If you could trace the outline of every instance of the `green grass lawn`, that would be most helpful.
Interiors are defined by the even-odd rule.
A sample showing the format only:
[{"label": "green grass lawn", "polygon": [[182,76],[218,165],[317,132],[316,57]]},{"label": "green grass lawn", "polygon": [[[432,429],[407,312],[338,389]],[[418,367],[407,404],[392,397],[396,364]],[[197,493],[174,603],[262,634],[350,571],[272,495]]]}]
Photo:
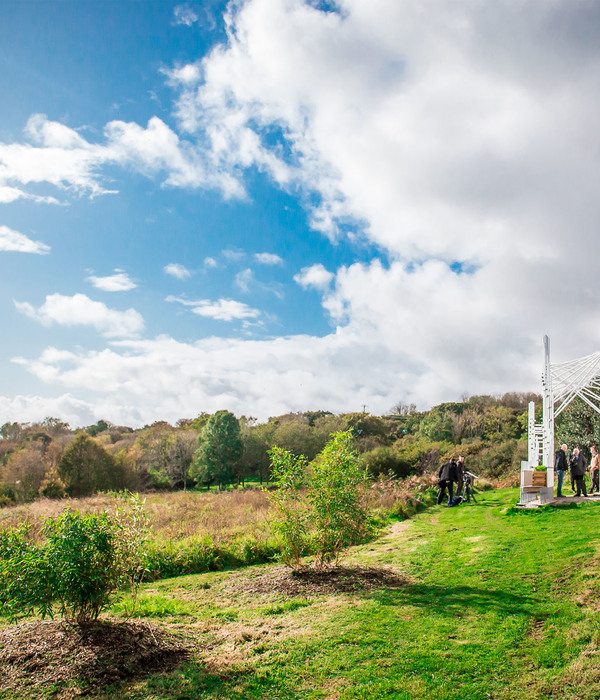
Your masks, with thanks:
[{"label": "green grass lawn", "polygon": [[[167,626],[194,648],[191,659],[174,671],[87,695],[96,698],[197,700],[205,698],[268,699],[356,699],[511,700],[523,698],[600,699],[600,561],[597,532],[600,528],[600,505],[590,504],[523,512],[512,508],[519,495],[515,489],[482,493],[478,504],[449,508],[434,506],[403,523],[396,523],[377,540],[354,550],[345,564],[390,567],[407,581],[400,587],[367,589],[358,592],[318,594],[300,591],[292,596],[265,587],[266,575],[281,576],[281,568],[269,566],[175,578],[146,585],[140,593],[139,615],[153,623]],[[119,616],[120,606],[116,603],[111,615]]]}]

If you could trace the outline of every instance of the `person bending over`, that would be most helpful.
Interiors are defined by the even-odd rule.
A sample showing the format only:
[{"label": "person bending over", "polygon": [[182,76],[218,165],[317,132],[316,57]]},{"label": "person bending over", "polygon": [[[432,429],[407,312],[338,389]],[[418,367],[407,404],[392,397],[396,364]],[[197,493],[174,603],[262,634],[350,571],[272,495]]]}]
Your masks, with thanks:
[{"label": "person bending over", "polygon": [[454,485],[458,480],[458,469],[456,461],[453,457],[449,462],[441,466],[438,472],[438,486],[439,490],[437,500],[438,505],[441,503],[445,495],[446,489],[448,489],[448,506],[452,505]]}]

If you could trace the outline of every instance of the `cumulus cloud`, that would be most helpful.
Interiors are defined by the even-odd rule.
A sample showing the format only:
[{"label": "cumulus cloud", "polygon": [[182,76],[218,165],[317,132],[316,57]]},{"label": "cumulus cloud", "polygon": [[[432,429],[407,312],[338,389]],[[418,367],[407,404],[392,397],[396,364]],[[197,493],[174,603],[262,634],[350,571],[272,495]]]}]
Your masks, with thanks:
[{"label": "cumulus cloud", "polygon": [[301,270],[298,274],[294,275],[294,280],[301,286],[305,288],[312,287],[319,290],[326,290],[329,286],[334,278],[334,274],[328,271],[320,262],[311,266],[303,268]]},{"label": "cumulus cloud", "polygon": [[[591,29],[600,25],[599,5],[560,0],[550,3],[454,3],[432,0],[425,11],[420,0],[341,0],[338,12],[324,12],[307,0],[247,0],[229,4],[226,39],[199,62],[173,69],[167,78],[177,87],[177,132],[155,117],[146,127],[119,122],[108,126],[101,144],[90,143],[76,132],[46,120],[31,121],[27,144],[0,144],[0,186],[24,189],[38,181],[95,195],[107,186],[99,175],[104,164],[127,165],[176,187],[218,187],[228,196],[244,196],[245,173],[258,170],[283,189],[301,196],[313,226],[341,245],[368,243],[382,258],[329,270],[317,263],[296,274],[296,283],[321,292],[323,309],[336,329],[323,337],[299,336],[260,341],[214,339],[188,345],[169,338],[114,344],[99,354],[81,352],[68,361],[42,357],[25,363],[29,371],[67,388],[83,386],[117,405],[160,406],[165,417],[221,408],[262,416],[320,406],[342,411],[364,403],[376,413],[403,399],[424,405],[470,393],[539,388],[542,334],[550,334],[556,360],[595,352],[600,344],[600,282],[591,263],[600,257],[599,219],[600,137],[597,126],[600,48]],[[257,311],[231,300],[188,302],[196,313],[232,320]]]},{"label": "cumulus cloud", "polygon": [[103,291],[111,292],[128,291],[137,287],[137,285],[131,279],[127,273],[121,270],[115,270],[114,274],[102,277],[92,276],[94,275],[89,276],[88,279],[94,287]]},{"label": "cumulus cloud", "polygon": [[162,71],[167,77],[170,84],[176,87],[182,85],[189,87],[199,82],[201,78],[201,70],[199,65],[195,63],[187,64],[170,69],[162,69]]},{"label": "cumulus cloud", "polygon": [[[339,12],[324,12],[304,0],[249,0],[230,5],[228,41],[203,59],[201,84],[181,89],[176,112],[180,129],[205,140],[211,153],[234,178],[253,166],[267,173],[282,187],[297,187],[304,193],[312,224],[337,241],[349,234],[358,244],[361,236],[381,250],[391,265],[364,265],[335,272],[335,292],[328,291],[333,275],[320,267],[306,268],[294,278],[301,285],[322,290],[324,307],[334,322],[352,326],[359,315],[380,320],[367,328],[385,347],[391,331],[401,343],[408,333],[445,336],[446,342],[415,343],[414,359],[432,379],[427,401],[441,395],[434,385],[476,390],[479,385],[464,372],[461,336],[467,337],[490,367],[504,367],[508,346],[515,366],[530,366],[543,332],[552,334],[561,352],[574,345],[562,330],[568,318],[588,353],[597,349],[596,319],[600,285],[595,275],[586,275],[586,285],[569,284],[569,274],[600,254],[597,232],[600,204],[594,184],[600,177],[597,80],[600,76],[600,49],[589,38],[588,28],[600,23],[600,10],[591,4],[566,2],[525,6],[505,0],[490,5],[471,3],[458,5],[436,0],[424,11],[418,0],[343,0]],[[436,367],[444,367],[449,380],[440,382]],[[437,287],[425,284],[437,269]],[[515,387],[517,369],[505,381]],[[453,332],[442,320],[453,318]],[[345,281],[351,278],[357,283],[353,291]],[[447,316],[436,313],[441,302]],[[484,318],[496,319],[492,328]]]},{"label": "cumulus cloud", "polygon": [[95,301],[83,294],[68,296],[56,293],[47,296],[44,304],[37,309],[27,302],[14,302],[16,308],[20,312],[45,326],[58,325],[70,327],[77,326],[90,326],[106,337],[123,337],[134,336],[140,333],[144,327],[144,322],[142,317],[138,312],[131,308],[125,311],[111,309],[101,302]]},{"label": "cumulus cloud", "polygon": [[32,240],[25,235],[6,226],[0,225],[0,251],[20,252],[38,254],[46,254],[50,251],[50,247],[41,242]]},{"label": "cumulus cloud", "polygon": [[189,278],[193,274],[185,266],[179,263],[171,263],[166,265],[163,269],[166,274],[176,278],[182,280]]}]

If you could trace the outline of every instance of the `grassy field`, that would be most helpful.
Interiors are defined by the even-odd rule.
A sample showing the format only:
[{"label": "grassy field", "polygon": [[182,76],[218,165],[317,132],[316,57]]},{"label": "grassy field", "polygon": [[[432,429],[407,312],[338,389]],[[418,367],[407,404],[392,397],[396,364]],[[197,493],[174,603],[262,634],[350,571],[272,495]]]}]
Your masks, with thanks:
[{"label": "grassy field", "polygon": [[[155,579],[274,561],[280,553],[280,544],[272,533],[268,495],[258,487],[217,492],[196,491],[146,494],[141,496],[147,516],[150,536],[146,549],[148,556],[148,578]],[[28,503],[0,509],[0,529],[15,527],[24,522],[28,522],[34,538],[38,536],[45,518],[59,515],[66,507],[85,513],[107,512],[114,515],[118,509],[128,507],[128,495],[109,493],[84,498],[59,500],[41,499]],[[376,529],[395,515],[412,515],[421,507],[432,500],[432,479],[427,477],[412,477],[411,479],[374,482],[366,491],[366,502],[374,515],[373,522]]]},{"label": "grassy field", "polygon": [[[596,533],[600,527],[600,506],[592,503],[532,512],[515,511],[516,489],[482,493],[479,504],[450,509],[435,506],[407,521],[394,523],[378,540],[354,549],[345,566],[363,567],[363,573],[383,568],[385,575],[377,585],[355,569],[352,590],[339,581],[296,581],[276,564],[169,579],[143,586],[137,615],[176,634],[193,653],[175,670],[88,693],[92,698],[159,699],[365,699],[505,700],[543,698],[590,700],[600,698],[600,555]],[[116,603],[110,615],[118,619],[123,604]]]}]

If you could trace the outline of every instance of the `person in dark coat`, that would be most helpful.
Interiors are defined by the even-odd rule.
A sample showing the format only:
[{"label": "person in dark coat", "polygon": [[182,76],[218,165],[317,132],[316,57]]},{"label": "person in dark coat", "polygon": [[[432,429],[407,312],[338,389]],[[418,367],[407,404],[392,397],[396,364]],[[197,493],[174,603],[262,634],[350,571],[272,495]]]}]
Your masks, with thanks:
[{"label": "person in dark coat", "polygon": [[556,452],[555,457],[555,464],[554,468],[557,475],[557,497],[562,497],[562,487],[565,473],[568,469],[567,456],[566,458],[567,445],[563,444]]},{"label": "person in dark coat", "polygon": [[575,496],[580,497],[583,490],[583,496],[587,497],[587,492],[585,482],[585,475],[588,466],[586,458],[580,453],[579,448],[574,448],[570,461],[571,473],[573,479],[574,477],[575,485],[577,490]]},{"label": "person in dark coat", "polygon": [[458,480],[458,469],[456,461],[453,457],[449,462],[441,466],[438,472],[438,484],[439,490],[437,500],[437,505],[441,504],[447,488],[449,493],[448,500],[448,506],[452,505],[454,485]]}]

